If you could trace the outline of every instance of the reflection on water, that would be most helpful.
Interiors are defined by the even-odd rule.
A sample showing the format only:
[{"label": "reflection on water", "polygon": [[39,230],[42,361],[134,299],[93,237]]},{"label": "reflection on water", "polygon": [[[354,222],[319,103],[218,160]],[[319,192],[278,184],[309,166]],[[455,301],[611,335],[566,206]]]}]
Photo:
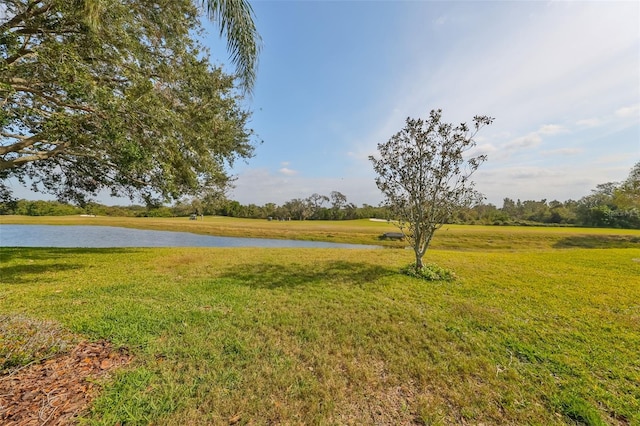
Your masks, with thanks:
[{"label": "reflection on water", "polygon": [[301,248],[379,248],[379,246],[288,240],[207,236],[183,232],[155,231],[105,226],[63,226],[41,225],[6,225],[0,225],[0,246],[9,247],[66,247],[71,248],[80,247],[95,248],[118,247],[278,247]]}]

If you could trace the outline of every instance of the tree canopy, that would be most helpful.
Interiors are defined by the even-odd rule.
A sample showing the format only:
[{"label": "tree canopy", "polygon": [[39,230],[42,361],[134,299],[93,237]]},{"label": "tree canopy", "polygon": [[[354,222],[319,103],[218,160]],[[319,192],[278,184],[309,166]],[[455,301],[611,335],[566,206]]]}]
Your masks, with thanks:
[{"label": "tree canopy", "polygon": [[637,162],[632,168],[626,180],[622,182],[609,182],[597,185],[590,195],[584,197],[578,202],[577,211],[579,221],[588,226],[627,228],[640,229],[640,162]]},{"label": "tree canopy", "polygon": [[[34,189],[54,194],[61,200],[84,201],[106,187],[112,194],[147,199],[176,199],[185,194],[202,195],[209,191],[216,191],[230,183],[227,168],[235,160],[253,155],[252,131],[246,127],[251,114],[241,107],[242,95],[234,86],[235,78],[210,65],[208,53],[196,38],[202,34],[198,7],[190,0],[155,1],[141,0],[121,0],[106,2],[98,0],[6,0],[4,7],[5,22],[0,23],[0,137],[0,179],[15,177],[24,183],[28,177]],[[227,34],[234,61],[241,64],[239,72],[248,88],[253,83],[258,40],[247,3],[243,0],[212,0],[206,3],[210,16],[220,20],[221,32]]]},{"label": "tree canopy", "polygon": [[376,184],[383,194],[389,207],[398,221],[398,226],[409,240],[414,251],[416,260],[415,267],[419,272],[423,267],[422,259],[436,230],[451,219],[456,210],[480,200],[479,194],[473,189],[474,184],[469,178],[486,159],[484,155],[465,158],[469,150],[475,146],[473,138],[480,128],[491,123],[494,119],[484,116],[475,116],[473,128],[464,123],[456,126],[442,121],[442,110],[432,110],[427,120],[407,118],[405,127],[386,142],[378,144],[379,158],[371,155],[369,158],[377,175]]}]

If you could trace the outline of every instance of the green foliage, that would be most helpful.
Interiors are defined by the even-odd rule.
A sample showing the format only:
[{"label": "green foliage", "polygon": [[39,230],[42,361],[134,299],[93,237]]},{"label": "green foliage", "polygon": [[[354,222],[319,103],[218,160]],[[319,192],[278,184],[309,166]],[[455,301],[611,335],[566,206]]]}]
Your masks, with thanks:
[{"label": "green foliage", "polygon": [[425,264],[422,268],[418,268],[415,263],[403,267],[400,271],[404,274],[415,278],[419,278],[428,281],[452,281],[456,279],[454,272],[446,268],[433,264]]},{"label": "green foliage", "polygon": [[34,216],[57,216],[79,214],[83,212],[83,210],[77,207],[64,203],[53,201],[45,201],[39,200],[35,201],[19,200],[15,204],[14,210],[10,213],[21,215]]},{"label": "green foliage", "polygon": [[173,215],[171,209],[167,207],[160,207],[158,208],[149,209],[145,215],[149,217],[172,217]]},{"label": "green foliage", "polygon": [[[252,156],[252,131],[246,128],[250,114],[240,106],[241,96],[234,90],[234,78],[211,66],[206,52],[195,37],[201,32],[198,11],[191,0],[180,0],[160,3],[143,0],[122,0],[106,3],[51,0],[36,3],[25,0],[5,1],[6,21],[0,26],[3,37],[0,68],[0,95],[3,99],[0,157],[0,177],[32,181],[36,189],[54,194],[61,200],[73,200],[82,203],[105,187],[115,194],[146,199],[177,199],[185,194],[204,194],[224,188],[228,183],[226,168],[236,159]],[[220,11],[228,4],[212,1]],[[244,1],[228,5],[246,7]],[[230,26],[225,28],[226,33],[232,38]]]},{"label": "green foliage", "polygon": [[606,227],[640,229],[640,161],[632,169],[627,179],[621,183],[610,182],[598,185],[591,195],[584,197],[578,202],[577,211],[579,222],[587,226]]}]

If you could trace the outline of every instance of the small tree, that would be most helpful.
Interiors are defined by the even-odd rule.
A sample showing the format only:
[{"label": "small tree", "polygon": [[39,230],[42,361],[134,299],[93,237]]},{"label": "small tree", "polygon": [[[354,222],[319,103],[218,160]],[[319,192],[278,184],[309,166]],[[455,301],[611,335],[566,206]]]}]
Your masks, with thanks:
[{"label": "small tree", "polygon": [[464,123],[457,126],[442,122],[442,110],[431,110],[428,120],[407,118],[405,128],[396,134],[388,142],[378,144],[379,158],[373,156],[369,157],[377,174],[376,183],[386,198],[386,203],[391,210],[401,231],[408,239],[415,253],[415,268],[418,273],[424,266],[422,260],[436,230],[449,220],[457,209],[471,205],[483,197],[474,190],[474,183],[470,180],[471,176],[486,159],[485,155],[465,157],[466,153],[477,144],[473,138],[481,128],[492,123],[493,118],[485,116],[475,116],[473,128]]}]

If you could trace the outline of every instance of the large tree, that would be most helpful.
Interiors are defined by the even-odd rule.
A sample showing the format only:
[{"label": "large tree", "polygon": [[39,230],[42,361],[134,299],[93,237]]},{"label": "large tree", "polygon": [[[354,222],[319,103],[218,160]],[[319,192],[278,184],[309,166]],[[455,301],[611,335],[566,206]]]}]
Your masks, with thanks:
[{"label": "large tree", "polygon": [[398,226],[410,242],[415,254],[415,267],[417,272],[423,268],[423,258],[436,230],[449,220],[457,209],[468,206],[480,198],[470,177],[486,159],[485,155],[469,156],[469,151],[477,144],[473,139],[482,126],[491,124],[493,119],[486,116],[476,116],[472,127],[464,123],[456,126],[442,121],[442,110],[432,110],[427,120],[407,118],[405,127],[386,142],[378,144],[379,157],[369,156],[377,175],[376,184],[384,195],[388,206],[397,220]]},{"label": "large tree", "polygon": [[[229,183],[227,168],[236,159],[252,156],[252,131],[246,128],[250,113],[241,107],[242,95],[235,87],[235,77],[211,66],[207,52],[197,40],[201,33],[198,5],[189,0],[154,1],[146,0],[8,0],[3,2],[3,19],[0,23],[0,179],[14,177],[23,182],[28,178],[34,189],[54,193],[59,199],[82,201],[107,187],[115,195],[139,196],[144,199],[167,199],[216,191]],[[253,25],[251,9],[244,0],[209,0],[204,3],[209,16],[217,21],[228,40],[229,48],[245,89],[250,89],[254,79],[259,39]]]},{"label": "large tree", "polygon": [[626,180],[620,184],[619,189],[618,187],[613,195],[619,209],[631,210],[635,210],[637,216],[640,212],[640,161],[638,161],[632,168]]},{"label": "large tree", "polygon": [[626,180],[622,182],[609,182],[597,185],[590,195],[583,197],[577,202],[576,210],[580,224],[588,226],[640,229],[640,162],[637,162],[632,168]]}]

